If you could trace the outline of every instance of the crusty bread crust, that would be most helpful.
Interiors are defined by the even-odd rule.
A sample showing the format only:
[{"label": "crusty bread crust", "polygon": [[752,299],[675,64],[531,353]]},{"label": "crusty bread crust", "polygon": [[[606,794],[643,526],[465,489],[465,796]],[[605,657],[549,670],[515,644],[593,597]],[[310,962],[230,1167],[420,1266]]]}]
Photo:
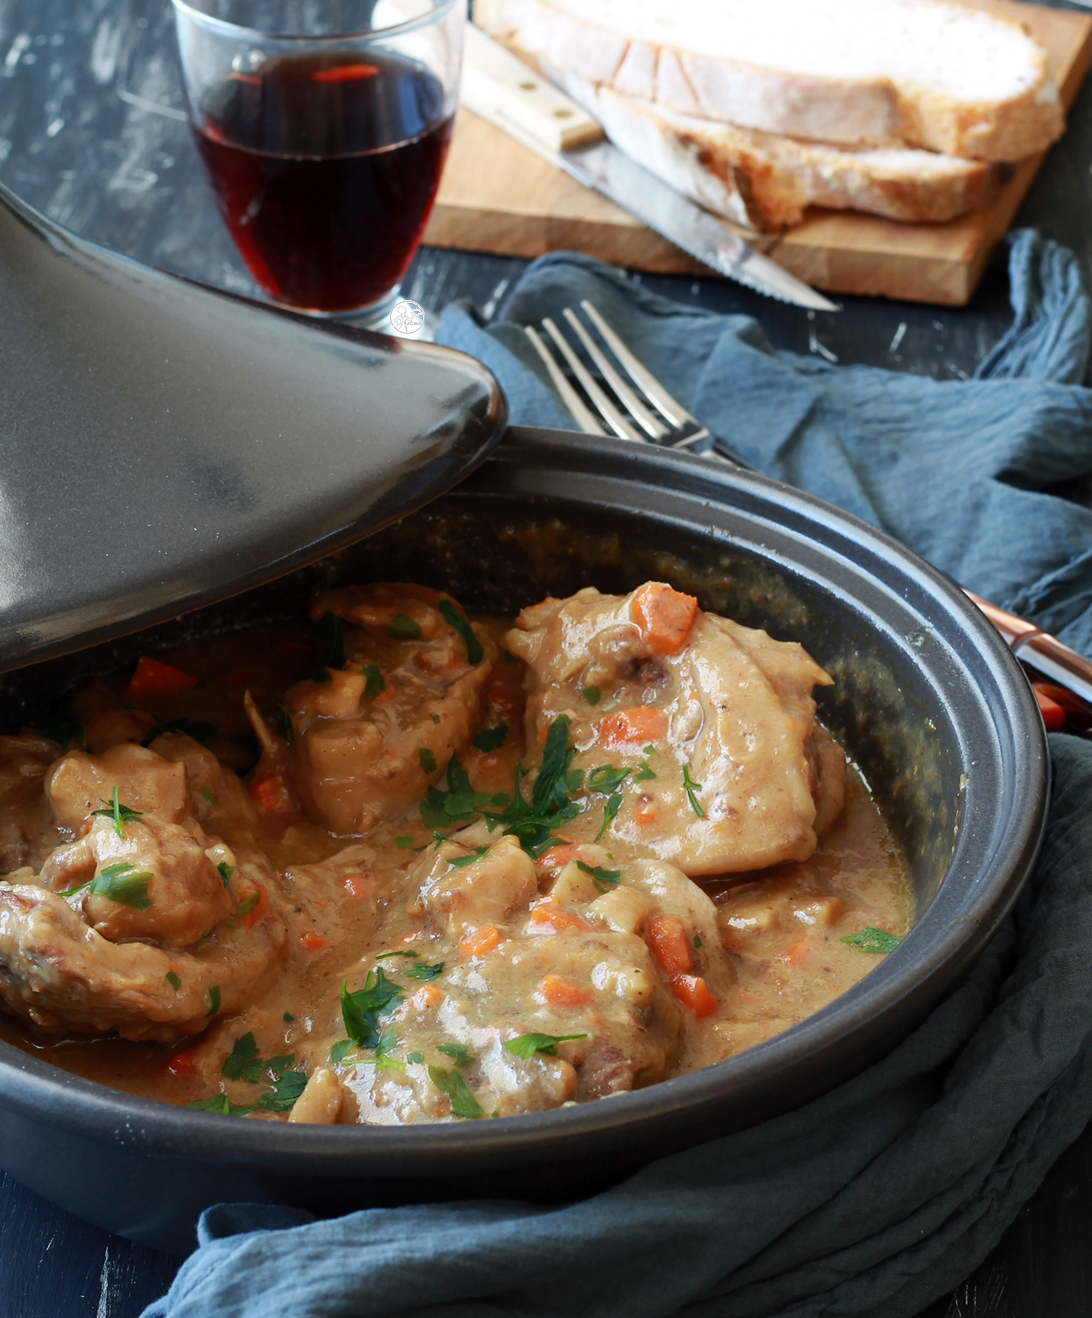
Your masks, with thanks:
[{"label": "crusty bread crust", "polygon": [[475,18],[494,35],[554,67],[671,112],[790,137],[848,145],[908,145],[981,160],[1018,160],[1045,148],[1065,129],[1059,94],[1047,67],[1045,52],[1029,37],[1034,83],[1018,96],[989,101],[963,100],[910,81],[895,82],[885,77],[827,77],[764,67],[666,45],[657,45],[588,23],[552,0],[476,0]]},{"label": "crusty bread crust", "polygon": [[798,223],[808,205],[858,210],[902,221],[940,223],[988,202],[997,186],[997,168],[984,162],[955,158],[915,149],[855,149],[792,139],[675,114],[647,101],[639,101],[550,69],[566,90],[597,116],[614,144],[683,193],[718,214],[767,233]]}]

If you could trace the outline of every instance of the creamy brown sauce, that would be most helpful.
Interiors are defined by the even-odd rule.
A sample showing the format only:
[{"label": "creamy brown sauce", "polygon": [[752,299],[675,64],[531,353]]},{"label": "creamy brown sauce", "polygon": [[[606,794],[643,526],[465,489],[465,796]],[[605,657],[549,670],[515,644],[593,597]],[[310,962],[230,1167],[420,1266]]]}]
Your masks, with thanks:
[{"label": "creamy brown sauce", "polygon": [[[847,769],[844,809],[813,851],[806,837],[822,790],[801,768],[805,805],[783,805],[762,831],[733,820],[731,775],[715,780],[716,765],[729,756],[706,703],[704,723],[690,715],[709,694],[693,685],[728,641],[698,614],[686,644],[695,650],[693,666],[658,651],[638,664],[617,640],[575,671],[547,618],[523,616],[524,643],[507,620],[476,620],[485,648],[475,667],[470,644],[435,617],[435,599],[400,601],[425,628],[424,640],[389,635],[405,625],[373,618],[375,601],[334,601],[345,619],[345,665],[317,684],[320,647],[300,626],[273,626],[185,646],[154,658],[198,680],[175,694],[138,694],[129,671],[77,694],[73,707],[90,761],[152,735],[147,800],[180,762],[186,773],[176,822],[164,826],[204,876],[221,854],[231,915],[174,948],[146,934],[115,939],[158,959],[142,970],[156,979],[151,1035],[120,1039],[111,1030],[91,1039],[54,1003],[51,1030],[0,1016],[0,1036],[56,1065],[113,1087],[176,1104],[223,1101],[254,1119],[285,1120],[306,1076],[312,1079],[296,1119],[387,1124],[540,1110],[580,1102],[706,1067],[819,1011],[873,968],[881,957],[843,940],[871,927],[901,937],[911,921],[910,891],[898,849],[860,775]],[[101,874],[106,843],[118,849],[113,818],[97,817],[92,829],[58,821],[58,788],[51,807],[42,780],[57,778],[60,745],[6,738],[0,779],[0,871],[33,897],[36,884],[109,933],[112,899],[69,892],[57,857],[74,855],[65,874]],[[443,793],[446,756],[454,748],[478,798],[511,799],[517,762],[535,765],[550,727],[564,713],[574,743],[569,772],[584,774],[564,798],[579,808],[547,830],[553,841],[526,848],[478,815],[425,819],[418,803],[430,786]],[[762,757],[789,756],[792,736],[813,716],[806,656],[786,650],[768,663],[798,666],[802,696],[778,668],[788,750],[763,745]],[[29,938],[29,915],[0,912],[0,962],[7,956],[6,1000],[23,1016],[49,1011],[18,981],[18,954],[3,949]],[[349,1041],[342,984],[351,993],[389,983],[388,1000],[370,1012],[364,1001],[364,1035]],[[615,636],[600,597],[570,616],[568,636]],[[736,828],[747,855],[806,855],[760,868],[725,863],[725,828]],[[269,946],[235,990],[226,975],[262,934]],[[164,918],[154,903],[161,884],[159,851],[136,872],[153,874],[150,910],[122,918]],[[266,721],[261,758],[243,704],[247,690]],[[85,1009],[102,1026],[113,1009],[110,983],[94,987],[107,1006]],[[139,1014],[119,1005],[116,1027],[140,1035]],[[628,773],[615,788],[590,778],[597,768]],[[198,1007],[173,1007],[202,974]],[[786,769],[760,780],[782,796]],[[618,733],[641,710],[639,739]],[[401,682],[411,658],[428,679]],[[85,970],[59,968],[81,992]],[[680,745],[696,769],[684,781]],[[155,810],[128,826],[133,840]],[[70,849],[93,843],[98,861]]]}]

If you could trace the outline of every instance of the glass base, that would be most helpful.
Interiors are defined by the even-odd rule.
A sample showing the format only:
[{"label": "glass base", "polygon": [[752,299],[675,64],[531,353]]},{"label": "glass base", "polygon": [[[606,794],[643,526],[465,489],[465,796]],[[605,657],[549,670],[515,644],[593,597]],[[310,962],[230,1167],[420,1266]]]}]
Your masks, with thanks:
[{"label": "glass base", "polygon": [[[319,320],[348,325],[397,338],[429,342],[433,341],[439,318],[433,313],[426,311],[417,303],[401,297],[401,285],[397,285],[381,300],[368,306],[344,311],[333,312],[300,308],[273,301],[273,305]],[[400,313],[395,309],[405,307],[405,311]]]}]

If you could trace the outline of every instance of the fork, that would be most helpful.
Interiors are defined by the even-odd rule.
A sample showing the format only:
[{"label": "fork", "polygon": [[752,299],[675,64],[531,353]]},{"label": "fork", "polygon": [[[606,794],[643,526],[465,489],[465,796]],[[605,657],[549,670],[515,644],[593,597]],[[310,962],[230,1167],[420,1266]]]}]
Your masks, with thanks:
[{"label": "fork", "polygon": [[[650,443],[687,451],[724,464],[755,471],[684,408],[626,346],[591,301],[584,299],[578,305],[641,397],[635,393],[571,307],[564,307],[562,317],[615,397],[613,402],[551,318],[544,318],[540,324],[606,426],[606,430],[571,383],[556,356],[535,328],[527,325],[524,331],[544,364],[553,384],[582,432],[600,436],[612,434],[625,441]],[[1092,712],[1092,663],[1047,633],[970,592],[963,590],[1015,652],[1027,651],[1017,657],[1078,698],[1085,710],[1081,718]]]},{"label": "fork", "polygon": [[[591,301],[584,299],[578,305],[619,366],[611,361],[571,306],[563,308],[562,317],[615,397],[613,402],[551,318],[545,317],[540,324],[607,427],[606,431],[571,383],[556,356],[535,328],[527,325],[524,330],[571,415],[584,433],[599,435],[610,434],[627,441],[651,443],[689,451],[754,471],[686,410],[625,345]],[[639,391],[626,382],[618,367]]]}]

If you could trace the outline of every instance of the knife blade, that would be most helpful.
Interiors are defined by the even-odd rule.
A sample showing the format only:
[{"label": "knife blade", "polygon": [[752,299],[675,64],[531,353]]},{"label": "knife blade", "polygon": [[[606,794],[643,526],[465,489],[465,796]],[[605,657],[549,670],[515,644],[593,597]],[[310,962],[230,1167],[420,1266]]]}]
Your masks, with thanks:
[{"label": "knife blade", "polygon": [[[476,27],[467,25],[460,102],[584,185],[601,193],[703,264],[763,295],[814,310],[837,311],[840,307],[761,253],[711,213],[682,195],[608,141],[585,109]],[[558,133],[558,123],[571,124],[577,145],[571,145]]]}]

